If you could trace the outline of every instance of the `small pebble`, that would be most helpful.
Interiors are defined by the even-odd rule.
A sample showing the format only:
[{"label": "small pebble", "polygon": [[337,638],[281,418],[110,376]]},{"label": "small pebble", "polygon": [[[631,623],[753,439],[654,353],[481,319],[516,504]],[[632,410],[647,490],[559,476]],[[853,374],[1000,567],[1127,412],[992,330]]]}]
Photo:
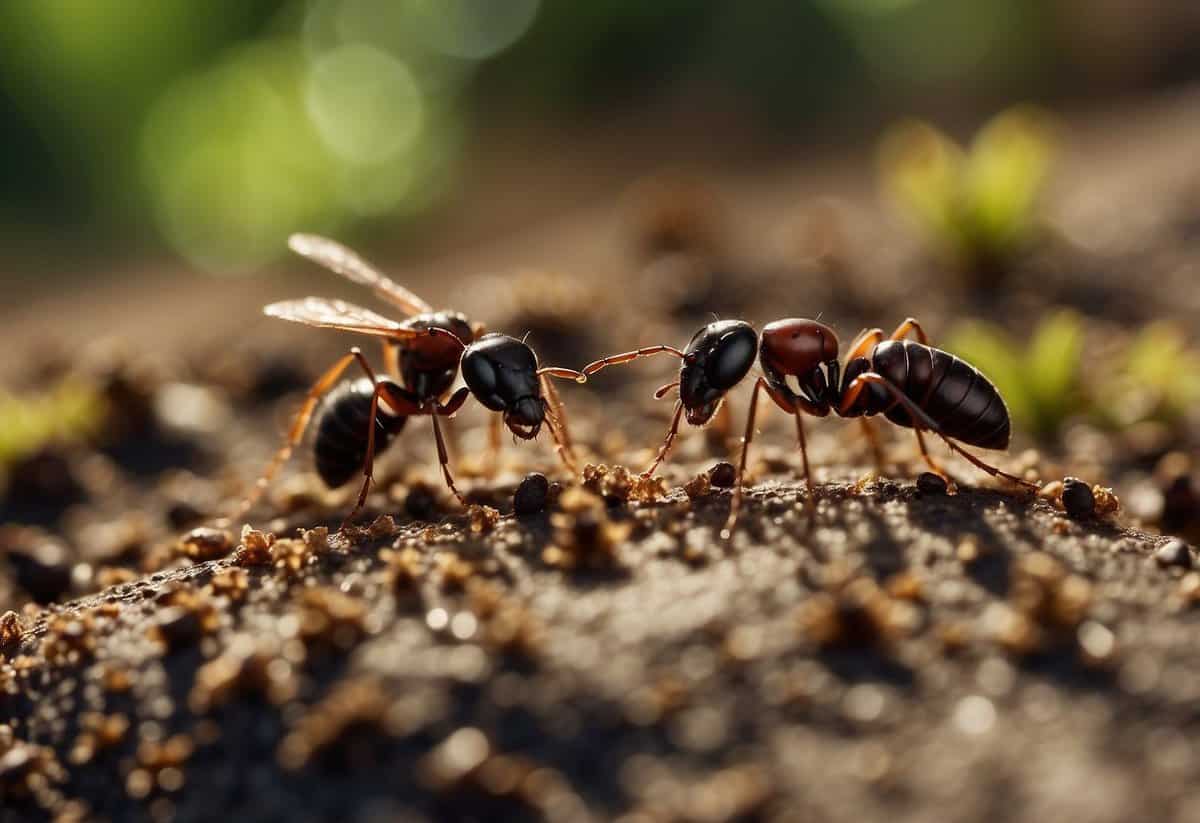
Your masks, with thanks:
[{"label": "small pebble", "polygon": [[924,494],[937,494],[944,495],[947,491],[947,485],[944,478],[932,472],[924,472],[917,476],[916,484],[919,491]]},{"label": "small pebble", "polygon": [[1155,558],[1160,565],[1165,567],[1176,566],[1189,569],[1192,565],[1192,558],[1190,549],[1187,543],[1179,539],[1172,539],[1159,547],[1154,554]]},{"label": "small pebble", "polygon": [[515,492],[513,501],[514,513],[518,515],[533,515],[546,509],[550,488],[549,482],[545,475],[534,472],[527,475],[522,479]]},{"label": "small pebble", "polygon": [[1069,516],[1076,519],[1089,517],[1093,515],[1095,508],[1095,498],[1091,488],[1086,482],[1074,477],[1066,477],[1063,482],[1063,489],[1061,499],[1064,507]]},{"label": "small pebble", "polygon": [[720,488],[731,488],[735,485],[737,473],[735,467],[729,462],[723,461],[714,465],[709,471],[709,481],[713,487]]}]

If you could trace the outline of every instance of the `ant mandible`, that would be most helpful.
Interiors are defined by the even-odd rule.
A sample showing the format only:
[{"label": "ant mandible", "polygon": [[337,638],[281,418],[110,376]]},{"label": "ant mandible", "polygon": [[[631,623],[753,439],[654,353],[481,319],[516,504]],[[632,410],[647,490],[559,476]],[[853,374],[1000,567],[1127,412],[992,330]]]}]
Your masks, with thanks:
[{"label": "ant mandible", "polygon": [[[535,352],[522,341],[499,333],[484,334],[482,324],[471,324],[461,312],[435,311],[427,302],[385,276],[352,251],[334,241],[314,235],[298,234],[289,237],[289,247],[302,256],[371,290],[408,316],[400,323],[344,301],[312,297],[264,306],[265,315],[311,326],[337,329],[382,338],[386,376],[378,377],[360,350],[355,346],[314,382],[293,421],[284,443],[242,505],[239,515],[248,512],[302,439],[323,396],[314,443],[315,466],[323,482],[332,488],[345,484],[359,470],[364,476],[355,507],[343,523],[343,528],[363,507],[372,481],[374,459],[402,429],[409,416],[430,416],[444,482],[462,505],[467,505],[451,474],[447,449],[438,418],[454,416],[470,395],[499,416],[493,418],[493,448],[497,447],[501,419],[517,439],[535,439],[544,421],[555,440],[557,454],[572,475],[579,473],[563,405],[549,377],[587,381],[583,373],[560,367],[539,367]],[[367,378],[337,383],[346,369],[357,361]],[[466,385],[449,395],[460,368]]]},{"label": "ant mandible", "polygon": [[[809,517],[813,524],[812,478],[807,453],[802,415],[860,417],[882,414],[892,423],[913,429],[924,461],[951,485],[953,480],[928,452],[922,431],[939,435],[950,448],[987,473],[1036,490],[1038,486],[988,464],[961,448],[956,441],[998,451],[1008,448],[1011,426],[1007,407],[994,385],[975,368],[952,354],[931,346],[917,320],[908,317],[888,339],[880,328],[862,331],[851,346],[840,381],[839,342],[833,329],[815,320],[792,318],[768,323],[759,336],[746,321],[714,321],[697,332],[684,351],[660,344],[600,359],[582,369],[589,376],[608,366],[659,353],[670,353],[682,360],[679,379],[657,390],[656,399],[678,387],[678,398],[669,431],[653,463],[642,475],[651,476],[669,452],[683,414],[691,425],[703,425],[712,419],[727,393],[744,379],[754,362],[756,348],[762,372],[752,391],[730,513],[721,536],[729,538],[740,511],[747,455],[753,435],[759,393],[764,390],[780,408],[795,418],[806,483],[810,495]],[[798,392],[787,383],[794,377]]]}]

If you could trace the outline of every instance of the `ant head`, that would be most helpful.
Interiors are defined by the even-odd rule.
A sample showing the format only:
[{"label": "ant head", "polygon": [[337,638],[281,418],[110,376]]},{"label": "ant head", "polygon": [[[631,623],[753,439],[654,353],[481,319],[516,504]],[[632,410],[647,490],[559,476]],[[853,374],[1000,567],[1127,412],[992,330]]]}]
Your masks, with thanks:
[{"label": "ant head", "polygon": [[786,377],[796,377],[799,388],[809,399],[819,405],[831,402],[831,392],[837,391],[839,364],[839,342],[833,329],[814,320],[791,318],[772,322],[764,327],[760,349],[760,363],[768,380],[775,387],[790,390],[786,382]]},{"label": "ant head", "polygon": [[728,320],[710,323],[699,331],[688,344],[680,374],[680,399],[685,408],[688,422],[694,425],[703,425],[714,415],[724,395],[744,378],[753,365],[758,337],[752,326],[742,321]]},{"label": "ant head", "polygon": [[523,439],[531,439],[536,436],[545,418],[545,405],[542,398],[536,356],[530,347],[521,341],[503,334],[494,333],[485,335],[468,346],[462,358],[461,368],[464,379],[472,394],[487,408],[504,414],[504,421],[513,434]]}]

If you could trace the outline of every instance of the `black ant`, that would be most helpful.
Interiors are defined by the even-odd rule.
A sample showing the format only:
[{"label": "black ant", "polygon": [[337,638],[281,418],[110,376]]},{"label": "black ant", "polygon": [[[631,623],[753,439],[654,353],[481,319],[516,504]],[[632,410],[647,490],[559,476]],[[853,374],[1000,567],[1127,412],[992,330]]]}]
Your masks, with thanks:
[{"label": "black ant", "polygon": [[[760,337],[747,322],[730,320],[711,322],[696,333],[684,351],[660,344],[600,359],[583,368],[584,375],[643,356],[669,352],[683,361],[678,379],[654,393],[659,399],[678,386],[678,398],[669,431],[652,465],[642,474],[649,477],[667,456],[684,413],[689,424],[702,426],[712,419],[727,393],[742,381],[753,367],[756,349],[763,374],[756,380],[750,402],[730,513],[722,535],[729,538],[740,509],[748,450],[753,437],[759,391],[765,391],[781,409],[794,416],[810,501],[813,487],[801,414],[826,417],[831,411],[844,418],[883,415],[893,423],[913,429],[923,458],[932,470],[952,485],[952,480],[928,452],[922,433],[927,430],[941,437],[950,448],[987,473],[1033,489],[1039,486],[990,466],[961,448],[955,441],[988,449],[1004,450],[1008,446],[1011,428],[1007,407],[995,386],[973,366],[945,351],[931,347],[920,324],[910,317],[886,340],[881,329],[864,330],[854,341],[839,381],[839,343],[834,330],[818,321],[792,318],[766,324]],[[787,378],[795,378],[798,391],[789,386]],[[913,332],[919,342],[906,339]]]},{"label": "black ant", "polygon": [[[357,346],[344,355],[313,384],[293,421],[284,443],[242,506],[243,515],[255,502],[301,440],[323,396],[314,444],[315,462],[319,477],[331,488],[343,485],[359,470],[364,478],[356,504],[343,526],[363,508],[372,480],[374,459],[403,428],[409,417],[427,415],[431,418],[444,481],[461,504],[467,505],[450,472],[448,454],[438,418],[454,416],[470,395],[499,416],[494,419],[492,443],[497,448],[501,419],[517,439],[534,439],[546,422],[561,460],[572,474],[579,473],[562,404],[549,376],[586,382],[584,374],[570,369],[539,366],[535,352],[522,341],[499,333],[484,334],[482,324],[471,324],[461,312],[435,311],[427,302],[385,276],[352,251],[334,241],[313,235],[297,234],[288,238],[291,250],[348,279],[368,287],[408,316],[403,322],[393,321],[369,310],[341,301],[314,297],[271,304],[263,309],[265,315],[304,324],[353,332],[382,338],[386,376],[378,377]],[[367,378],[337,384],[344,371],[357,361]],[[466,385],[447,397],[460,369]]]}]

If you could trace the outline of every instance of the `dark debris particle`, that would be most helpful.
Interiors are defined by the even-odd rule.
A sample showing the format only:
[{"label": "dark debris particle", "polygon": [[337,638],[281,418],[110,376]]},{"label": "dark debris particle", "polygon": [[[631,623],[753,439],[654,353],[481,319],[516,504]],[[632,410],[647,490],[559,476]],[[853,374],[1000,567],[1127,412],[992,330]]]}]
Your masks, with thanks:
[{"label": "dark debris particle", "polygon": [[197,612],[181,607],[173,606],[162,610],[157,617],[155,625],[157,634],[168,648],[176,650],[193,646],[199,640],[203,633],[202,618]]},{"label": "dark debris particle", "polygon": [[1162,527],[1168,530],[1180,530],[1200,521],[1200,495],[1190,475],[1184,474],[1169,480],[1166,484],[1163,500]]},{"label": "dark debris particle", "polygon": [[736,482],[737,473],[735,467],[730,463],[726,461],[722,461],[715,464],[709,471],[709,481],[713,487],[720,488],[732,488]]},{"label": "dark debris particle", "polygon": [[48,538],[30,545],[17,547],[9,551],[7,558],[15,572],[18,585],[36,601],[43,604],[55,601],[70,589],[72,572],[67,550],[57,542]]},{"label": "dark debris particle", "polygon": [[429,487],[423,484],[417,484],[412,487],[405,499],[405,510],[414,519],[424,521],[431,521],[437,519],[439,511],[439,507],[436,493]]},{"label": "dark debris particle", "polygon": [[175,501],[168,506],[165,513],[167,523],[173,529],[182,529],[196,524],[204,519],[205,513],[187,501]]},{"label": "dark debris particle", "polygon": [[1155,559],[1163,567],[1177,566],[1183,568],[1191,568],[1193,560],[1188,544],[1179,539],[1172,539],[1159,547],[1155,552]]},{"label": "dark debris particle", "polygon": [[48,448],[34,453],[15,462],[10,468],[10,482],[8,494],[15,502],[44,505],[47,501],[65,506],[85,499],[86,494],[76,477],[74,469],[69,457],[61,452]]},{"label": "dark debris particle", "polygon": [[533,472],[524,477],[515,491],[513,500],[514,512],[518,515],[533,515],[546,509],[550,488],[549,482],[544,474]]},{"label": "dark debris particle", "polygon": [[295,361],[277,356],[270,356],[260,362],[255,370],[249,392],[250,399],[257,403],[271,402],[290,392],[299,391],[308,387],[310,379],[302,368]]},{"label": "dark debris particle", "polygon": [[923,494],[936,495],[945,495],[947,491],[947,484],[944,478],[939,475],[932,472],[923,472],[916,479],[917,490]]},{"label": "dark debris particle", "polygon": [[1080,519],[1090,517],[1095,513],[1095,497],[1091,488],[1086,482],[1074,477],[1068,477],[1063,480],[1062,503],[1069,516],[1075,519]]}]

